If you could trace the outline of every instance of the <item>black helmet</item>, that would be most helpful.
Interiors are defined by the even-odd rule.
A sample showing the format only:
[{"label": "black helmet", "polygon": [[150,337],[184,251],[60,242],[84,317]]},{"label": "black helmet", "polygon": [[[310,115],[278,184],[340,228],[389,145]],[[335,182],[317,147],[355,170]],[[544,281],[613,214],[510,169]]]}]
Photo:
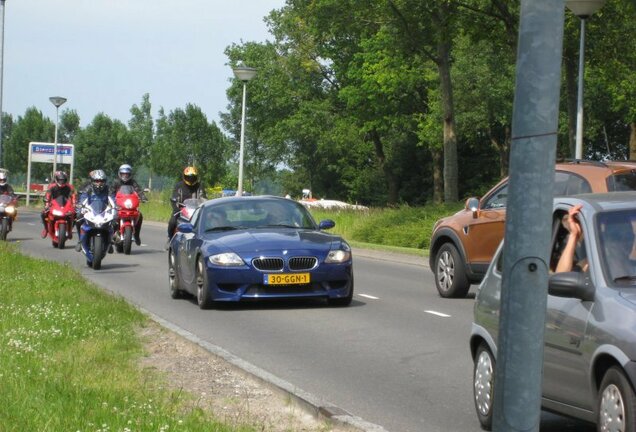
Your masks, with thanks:
[{"label": "black helmet", "polygon": [[68,181],[68,177],[66,173],[65,172],[60,170],[61,171],[56,171],[54,174],[54,180],[57,185],[61,187],[66,185]]},{"label": "black helmet", "polygon": [[118,174],[119,178],[124,182],[127,182],[132,176],[132,167],[128,164],[124,164],[119,167]]},{"label": "black helmet", "polygon": [[101,192],[105,189],[106,185],[106,176],[104,171],[100,169],[96,169],[98,170],[91,171],[90,175],[92,187],[95,192]]}]

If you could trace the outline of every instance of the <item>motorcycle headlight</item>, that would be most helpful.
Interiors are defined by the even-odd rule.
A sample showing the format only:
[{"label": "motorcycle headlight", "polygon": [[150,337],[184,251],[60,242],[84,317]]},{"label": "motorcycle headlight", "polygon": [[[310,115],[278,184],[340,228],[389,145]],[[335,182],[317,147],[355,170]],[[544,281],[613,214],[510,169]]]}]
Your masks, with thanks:
[{"label": "motorcycle headlight", "polygon": [[65,214],[61,211],[56,209],[57,210],[52,210],[53,215],[56,216],[62,216]]},{"label": "motorcycle headlight", "polygon": [[131,199],[126,199],[124,203],[124,207],[127,209],[132,209],[133,207],[133,205]]},{"label": "motorcycle headlight", "polygon": [[5,212],[8,214],[14,214],[15,212],[15,207],[11,206],[9,206],[5,208]]},{"label": "motorcycle headlight", "polygon": [[331,250],[328,255],[325,261],[327,263],[342,263],[350,260],[351,256],[350,250],[345,250],[339,249],[341,250]]},{"label": "motorcycle headlight", "polygon": [[235,253],[231,252],[229,253],[225,253],[209,256],[209,262],[215,265],[229,267],[236,266],[240,266],[244,265],[243,260]]}]

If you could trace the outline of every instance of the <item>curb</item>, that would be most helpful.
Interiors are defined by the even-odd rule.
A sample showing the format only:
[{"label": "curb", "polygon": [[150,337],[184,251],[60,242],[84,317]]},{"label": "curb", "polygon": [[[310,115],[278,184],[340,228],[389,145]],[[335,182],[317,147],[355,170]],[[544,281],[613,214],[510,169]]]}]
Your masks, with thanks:
[{"label": "curb", "polygon": [[381,426],[366,421],[359,417],[352,415],[346,411],[326,401],[300,389],[288,382],[242,359],[220,347],[205,341],[192,333],[168,321],[149,311],[137,306],[139,310],[161,326],[177,334],[227,362],[234,367],[256,379],[274,391],[290,396],[304,410],[318,419],[324,419],[341,426],[352,427],[363,432],[388,432]]}]

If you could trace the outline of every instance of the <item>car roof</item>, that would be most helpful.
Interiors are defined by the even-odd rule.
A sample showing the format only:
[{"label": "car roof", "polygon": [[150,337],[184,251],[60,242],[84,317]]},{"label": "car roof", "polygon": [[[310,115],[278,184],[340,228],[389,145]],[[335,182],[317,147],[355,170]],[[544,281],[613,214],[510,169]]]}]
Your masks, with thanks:
[{"label": "car roof", "polygon": [[596,212],[612,210],[636,209],[636,191],[627,191],[623,192],[596,193],[575,195],[566,197],[559,197],[554,199],[555,205],[561,204],[572,205],[581,204],[587,207],[593,208]]}]

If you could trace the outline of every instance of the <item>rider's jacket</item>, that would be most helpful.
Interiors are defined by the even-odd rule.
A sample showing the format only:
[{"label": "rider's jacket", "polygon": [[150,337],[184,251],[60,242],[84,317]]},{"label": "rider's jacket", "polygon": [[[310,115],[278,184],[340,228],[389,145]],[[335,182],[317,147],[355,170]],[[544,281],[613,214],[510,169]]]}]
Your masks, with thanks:
[{"label": "rider's jacket", "polygon": [[67,184],[63,186],[60,186],[55,183],[49,184],[49,186],[45,195],[45,202],[47,206],[50,205],[51,201],[56,199],[57,197],[62,196],[68,199],[72,200],[73,204],[75,199],[75,193],[74,188],[71,184]]},{"label": "rider's jacket", "polygon": [[182,180],[175,184],[173,191],[172,196],[171,204],[174,212],[178,211],[178,203],[183,203],[186,199],[193,198],[202,198],[207,199],[205,191],[202,187],[200,182],[191,186],[188,185]]},{"label": "rider's jacket", "polygon": [[0,195],[9,195],[13,196],[16,194],[15,193],[12,187],[9,183],[5,183],[4,185],[0,185]]},{"label": "rider's jacket", "polygon": [[122,185],[131,185],[139,197],[139,200],[146,201],[146,197],[144,191],[134,179],[130,178],[129,180],[125,181],[118,179],[114,180],[111,186],[111,192],[114,197]]}]

